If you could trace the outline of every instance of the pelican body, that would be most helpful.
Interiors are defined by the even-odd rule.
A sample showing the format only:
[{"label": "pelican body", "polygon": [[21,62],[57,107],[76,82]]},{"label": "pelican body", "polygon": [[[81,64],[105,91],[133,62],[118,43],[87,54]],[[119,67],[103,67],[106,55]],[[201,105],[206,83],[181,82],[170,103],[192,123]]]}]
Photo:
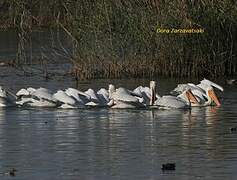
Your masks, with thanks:
[{"label": "pelican body", "polygon": [[135,108],[144,107],[144,105],[138,101],[140,100],[129,93],[129,91],[127,89],[123,88],[119,88],[112,94],[112,98],[114,101],[114,105],[111,107],[114,108],[124,109],[127,108]]}]

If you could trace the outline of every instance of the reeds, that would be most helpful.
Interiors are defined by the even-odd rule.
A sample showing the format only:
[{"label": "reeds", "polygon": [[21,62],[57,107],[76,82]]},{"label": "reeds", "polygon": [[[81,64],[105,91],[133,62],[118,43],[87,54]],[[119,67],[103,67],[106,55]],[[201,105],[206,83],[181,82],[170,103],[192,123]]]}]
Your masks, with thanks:
[{"label": "reeds", "polygon": [[[145,77],[148,77],[160,75],[174,77],[194,77],[207,76],[211,77],[226,76],[237,76],[237,71],[236,52],[237,24],[236,20],[237,16],[237,3],[231,0],[217,1],[209,0],[205,1],[197,0],[193,1],[175,0],[171,1],[155,0],[126,1],[124,0],[103,0],[93,1],[89,0],[81,1],[62,1],[56,0],[48,2],[40,1],[35,1],[32,5],[28,4],[26,0],[21,1],[20,5],[14,5],[14,0],[6,1],[9,12],[8,17],[5,12],[0,20],[14,25],[25,36],[30,33],[30,29],[45,26],[49,28],[61,28],[66,32],[74,43],[73,56],[71,59],[74,65],[72,73],[77,79],[100,78]],[[187,34],[157,33],[157,28],[200,28],[204,29],[204,33],[196,34]],[[20,28],[23,21],[26,23],[25,28]],[[19,19],[27,13],[24,19]]]}]

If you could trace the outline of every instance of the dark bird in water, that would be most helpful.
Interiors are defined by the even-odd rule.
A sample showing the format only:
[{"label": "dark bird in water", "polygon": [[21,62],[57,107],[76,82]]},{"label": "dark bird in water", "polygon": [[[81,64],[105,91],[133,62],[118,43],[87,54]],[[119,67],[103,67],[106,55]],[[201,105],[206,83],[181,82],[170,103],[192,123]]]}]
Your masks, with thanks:
[{"label": "dark bird in water", "polygon": [[167,164],[162,164],[162,169],[163,171],[170,170],[175,170],[176,165],[174,164],[176,163],[165,163]]},{"label": "dark bird in water", "polygon": [[236,84],[237,82],[237,80],[235,79],[230,79],[226,80],[226,83],[229,85]]},{"label": "dark bird in water", "polygon": [[236,132],[237,131],[237,127],[231,127],[230,130],[232,132]]},{"label": "dark bird in water", "polygon": [[11,176],[15,176],[15,172],[18,171],[14,168],[13,168],[7,173]]}]

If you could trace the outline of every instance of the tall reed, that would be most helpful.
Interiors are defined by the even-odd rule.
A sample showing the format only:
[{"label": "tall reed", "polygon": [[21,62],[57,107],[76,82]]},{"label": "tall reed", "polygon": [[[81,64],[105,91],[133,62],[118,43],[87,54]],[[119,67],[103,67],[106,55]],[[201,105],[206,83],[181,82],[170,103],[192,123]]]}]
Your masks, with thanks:
[{"label": "tall reed", "polygon": [[[41,27],[56,28],[62,29],[67,33],[74,45],[71,61],[75,66],[71,73],[79,79],[92,78],[110,78],[133,77],[147,77],[161,75],[174,77],[194,77],[207,76],[211,77],[228,76],[237,76],[237,71],[236,52],[237,24],[236,20],[237,16],[237,2],[230,0],[217,1],[209,0],[204,1],[200,0],[191,1],[181,0],[164,1],[162,0],[148,0],[132,1],[118,0],[76,1],[70,0],[62,1],[58,0],[48,1],[35,1],[30,4],[27,0],[23,0],[19,2],[15,0],[8,0],[2,5],[6,10],[1,12],[0,20],[5,24],[18,29],[20,34],[25,37],[19,47],[23,47],[28,42],[27,37],[30,33],[32,29]],[[204,29],[204,33],[195,34],[195,33],[178,34],[166,33],[157,33],[157,28],[164,28],[168,29],[177,28],[186,29],[193,28],[195,29],[200,28]]]}]

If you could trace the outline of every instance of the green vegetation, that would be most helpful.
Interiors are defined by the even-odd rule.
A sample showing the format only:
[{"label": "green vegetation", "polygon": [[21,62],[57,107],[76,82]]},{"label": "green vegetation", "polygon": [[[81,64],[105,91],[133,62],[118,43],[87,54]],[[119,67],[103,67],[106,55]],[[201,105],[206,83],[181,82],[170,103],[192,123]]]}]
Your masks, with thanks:
[{"label": "green vegetation", "polygon": [[[72,61],[74,65],[73,74],[78,78],[109,78],[132,77],[148,77],[160,75],[182,77],[197,77],[204,76],[208,77],[229,76],[233,76],[237,75],[236,51],[237,40],[237,1],[231,0],[216,1],[214,0],[173,0],[169,1],[159,0],[141,0],[137,1],[117,0],[86,0],[82,1],[72,0],[54,0],[50,1],[42,0],[3,0],[0,4],[0,19],[2,29],[16,28],[19,32],[19,61],[25,60],[23,52],[24,46],[28,41],[28,37],[34,29],[43,27],[63,29],[71,39],[74,45]],[[157,33],[157,28],[175,29],[204,29],[204,33]]]}]

